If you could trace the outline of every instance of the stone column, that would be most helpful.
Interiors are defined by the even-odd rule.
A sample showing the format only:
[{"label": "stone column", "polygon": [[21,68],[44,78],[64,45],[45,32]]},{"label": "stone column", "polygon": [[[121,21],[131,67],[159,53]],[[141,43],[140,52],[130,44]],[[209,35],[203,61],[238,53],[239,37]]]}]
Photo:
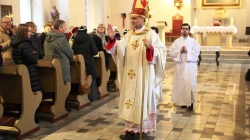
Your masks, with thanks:
[{"label": "stone column", "polygon": [[157,21],[157,27],[159,30],[159,36],[164,45],[165,45],[165,28],[167,25],[168,24],[164,21]]},{"label": "stone column", "polygon": [[226,48],[228,48],[232,49],[233,33],[226,33]]},{"label": "stone column", "polygon": [[204,46],[203,45],[202,39],[203,41],[202,37],[203,33],[196,33],[196,39],[200,46]]}]

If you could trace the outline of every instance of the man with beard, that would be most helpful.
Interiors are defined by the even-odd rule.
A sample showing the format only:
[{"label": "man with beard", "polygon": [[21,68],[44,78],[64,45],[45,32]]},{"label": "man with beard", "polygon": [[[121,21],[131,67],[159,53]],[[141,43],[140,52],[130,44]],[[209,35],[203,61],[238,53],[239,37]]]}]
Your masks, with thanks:
[{"label": "man with beard", "polygon": [[[116,40],[115,36],[115,32],[110,24],[108,27],[108,42],[106,46],[106,51],[111,54],[115,62],[117,67],[118,77],[118,84],[120,92],[120,97],[119,106],[118,117],[123,119],[125,122],[125,135],[120,135],[121,140],[132,140],[136,138],[135,134],[139,134],[141,130],[143,134],[151,133],[156,131],[157,112],[157,108],[155,88],[159,85],[165,76],[164,72],[164,68],[166,60],[166,50],[158,35],[152,30],[145,25],[146,12],[144,8],[147,6],[146,1],[134,0],[131,15],[131,22],[134,28],[131,30],[119,40]],[[142,108],[142,100],[144,100],[144,105]],[[143,111],[142,117],[140,111],[144,110]],[[142,125],[142,129],[140,128],[140,124]]]},{"label": "man with beard", "polygon": [[[196,77],[197,67],[196,62],[200,53],[200,50],[199,45],[195,39],[190,37],[189,36],[190,28],[189,24],[185,23],[183,24],[182,25],[181,30],[182,36],[179,38],[175,40],[170,49],[170,54],[173,59],[175,63],[174,77],[172,95],[172,101],[177,105],[181,106],[181,108],[187,108],[187,110],[192,111],[193,109],[193,105],[196,101]],[[188,108],[186,107],[189,106]]]}]

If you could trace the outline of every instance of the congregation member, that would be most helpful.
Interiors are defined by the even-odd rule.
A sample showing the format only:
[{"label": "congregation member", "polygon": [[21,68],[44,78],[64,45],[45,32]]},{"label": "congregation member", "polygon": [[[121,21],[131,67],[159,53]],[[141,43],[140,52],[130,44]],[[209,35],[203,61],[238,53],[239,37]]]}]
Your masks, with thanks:
[{"label": "congregation member", "polygon": [[11,29],[11,27],[12,23],[10,18],[5,16],[1,18],[0,35],[0,45],[2,46],[2,50],[1,52],[3,59],[8,58],[12,58],[12,50],[13,50],[11,46],[10,47],[10,42],[12,35],[13,37],[14,32],[15,31]]},{"label": "congregation member", "polygon": [[[0,53],[0,66],[2,66],[4,62],[3,61],[2,55]],[[1,52],[3,47],[0,45],[0,52]]]},{"label": "congregation member", "polygon": [[46,34],[46,38],[44,43],[45,57],[47,59],[57,59],[59,60],[61,64],[63,77],[64,83],[71,82],[70,69],[70,60],[73,60],[74,51],[71,49],[64,33],[66,29],[66,26],[65,21],[61,20],[57,20],[54,24],[54,30],[51,31]]},{"label": "congregation member", "polygon": [[95,43],[98,50],[99,51],[103,51],[105,56],[105,59],[106,69],[108,69],[109,63],[109,58],[110,56],[107,52],[106,54],[105,48],[107,41],[108,37],[105,33],[105,31],[106,29],[104,24],[99,24],[97,28],[96,34],[93,35],[93,39]]},{"label": "congregation member", "polygon": [[74,39],[78,32],[79,27],[74,27],[72,31],[72,34],[69,40],[69,44],[71,48],[72,47]]},{"label": "congregation member", "polygon": [[42,91],[42,87],[39,76],[38,75],[36,64],[39,59],[39,55],[34,47],[30,38],[32,35],[32,27],[29,26],[25,24],[20,24],[17,29],[16,35],[14,35],[11,39],[10,45],[13,47],[13,59],[15,63],[19,65],[22,64],[26,66],[28,70],[30,78],[31,88],[33,92],[40,91]]},{"label": "congregation member", "polygon": [[177,105],[181,106],[181,108],[187,108],[187,110],[192,111],[193,109],[193,105],[196,101],[196,86],[197,70],[197,66],[196,62],[200,53],[200,50],[199,45],[195,39],[190,37],[189,36],[190,29],[190,25],[186,23],[183,23],[181,27],[181,32],[182,36],[174,41],[170,49],[170,55],[173,59],[175,63],[174,74],[173,86],[172,95],[172,101]]},{"label": "congregation member", "polygon": [[32,33],[30,37],[32,44],[35,50],[39,55],[39,58],[42,59],[44,58],[44,51],[43,47],[41,43],[40,37],[38,35],[37,31],[37,27],[34,22],[33,22],[29,21],[31,22],[26,22],[26,26],[27,24],[30,28],[31,26],[31,31]]},{"label": "congregation member", "polygon": [[66,38],[69,40],[72,35],[72,31],[74,28],[74,26],[70,26],[69,28],[69,32],[67,33],[66,34]]},{"label": "congregation member", "polygon": [[48,24],[47,23],[44,27],[44,31],[40,34],[40,37],[41,45],[44,51],[44,43],[46,35],[46,33],[52,30],[50,25]]},{"label": "congregation member", "polygon": [[[161,41],[158,35],[148,27],[145,26],[145,20],[147,12],[146,12],[143,5],[141,1],[135,0],[133,4],[131,15],[131,22],[134,29],[128,32],[120,41],[115,39],[115,33],[111,25],[108,25],[108,33],[109,39],[106,48],[107,52],[111,54],[115,61],[117,66],[118,76],[118,83],[120,91],[119,108],[118,117],[125,120],[125,135],[120,135],[121,140],[131,140],[135,139],[135,134],[140,133],[141,113],[140,113],[143,108],[142,127],[142,133],[146,134],[151,133],[156,131],[157,111],[155,96],[155,89],[165,76],[163,66],[165,62],[166,56],[165,51],[165,47]],[[144,106],[142,108],[142,100],[144,100]],[[143,99],[142,95],[144,95],[144,99]]]},{"label": "congregation member", "polygon": [[97,55],[98,51],[93,40],[87,32],[87,30],[86,26],[81,26],[78,31],[78,33],[75,37],[72,48],[74,52],[74,54],[82,54],[84,58],[85,62],[86,69],[87,71],[87,75],[91,75],[92,77],[92,82],[90,87],[91,91],[88,95],[88,97],[91,102],[98,99],[98,89],[96,81],[97,76],[97,72],[94,58],[93,56]]}]

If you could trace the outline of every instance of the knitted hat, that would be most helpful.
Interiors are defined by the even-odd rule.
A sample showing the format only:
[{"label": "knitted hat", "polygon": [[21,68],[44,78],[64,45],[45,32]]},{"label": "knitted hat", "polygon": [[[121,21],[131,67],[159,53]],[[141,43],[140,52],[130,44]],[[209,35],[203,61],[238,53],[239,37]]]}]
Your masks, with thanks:
[{"label": "knitted hat", "polygon": [[79,27],[74,27],[72,31],[72,33],[74,33],[78,31]]},{"label": "knitted hat", "polygon": [[80,26],[79,31],[82,31],[87,32],[87,27],[85,26]]}]

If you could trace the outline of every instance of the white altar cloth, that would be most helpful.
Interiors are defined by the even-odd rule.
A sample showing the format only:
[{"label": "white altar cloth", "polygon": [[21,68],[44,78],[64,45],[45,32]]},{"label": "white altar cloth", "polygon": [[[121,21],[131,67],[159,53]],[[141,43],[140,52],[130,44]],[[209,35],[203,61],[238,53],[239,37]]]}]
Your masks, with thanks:
[{"label": "white altar cloth", "polygon": [[214,33],[235,33],[233,34],[237,33],[237,28],[234,26],[200,26],[202,27],[197,26],[193,26],[191,29],[191,32],[192,34],[197,33],[207,33],[205,32]]}]

